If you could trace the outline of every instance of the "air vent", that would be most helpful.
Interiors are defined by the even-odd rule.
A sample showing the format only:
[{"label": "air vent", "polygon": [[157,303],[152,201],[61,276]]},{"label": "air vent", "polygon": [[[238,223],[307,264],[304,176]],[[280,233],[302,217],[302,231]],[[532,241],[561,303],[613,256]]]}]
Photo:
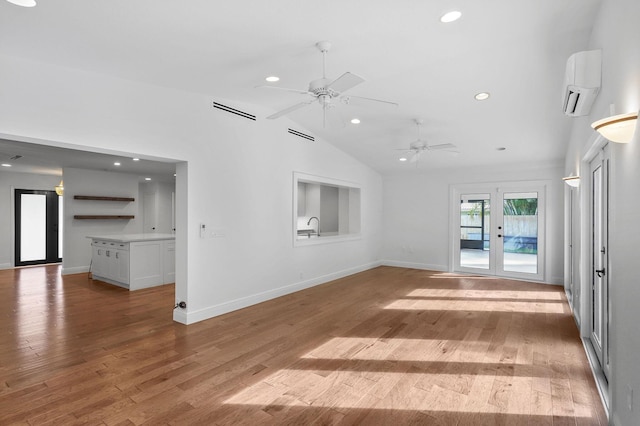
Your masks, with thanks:
[{"label": "air vent", "polygon": [[305,139],[311,141],[315,141],[315,139],[314,137],[295,130],[290,128],[288,129],[288,133]]},{"label": "air vent", "polygon": [[213,108],[219,109],[251,120],[256,121],[256,116],[240,110],[218,103],[214,101],[213,104]]}]

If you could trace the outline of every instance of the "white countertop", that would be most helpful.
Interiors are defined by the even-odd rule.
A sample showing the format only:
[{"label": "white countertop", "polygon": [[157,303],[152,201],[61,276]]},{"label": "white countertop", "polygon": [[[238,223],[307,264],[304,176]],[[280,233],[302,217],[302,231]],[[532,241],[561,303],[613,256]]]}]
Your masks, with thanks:
[{"label": "white countertop", "polygon": [[87,238],[98,240],[127,243],[130,242],[151,241],[164,240],[175,240],[175,234],[149,233],[142,233],[140,234],[128,234],[106,235],[97,235],[87,236]]}]

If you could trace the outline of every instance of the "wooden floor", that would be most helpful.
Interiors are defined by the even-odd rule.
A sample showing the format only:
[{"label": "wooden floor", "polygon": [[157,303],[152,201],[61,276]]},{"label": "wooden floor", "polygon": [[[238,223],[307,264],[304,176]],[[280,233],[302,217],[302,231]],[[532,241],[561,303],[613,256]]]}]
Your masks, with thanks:
[{"label": "wooden floor", "polygon": [[173,285],[132,292],[89,279],[83,274],[60,277],[58,266],[0,271],[0,299],[4,308],[0,318],[0,424],[183,425],[341,424],[386,425],[606,425],[606,419],[578,334],[563,293],[559,287],[481,277],[473,277],[416,270],[382,267],[190,326],[172,322]]}]

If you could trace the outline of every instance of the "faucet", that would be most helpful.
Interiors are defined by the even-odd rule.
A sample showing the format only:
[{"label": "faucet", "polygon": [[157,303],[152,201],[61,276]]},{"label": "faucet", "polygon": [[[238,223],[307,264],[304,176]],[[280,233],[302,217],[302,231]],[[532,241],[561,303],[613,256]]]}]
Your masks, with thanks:
[{"label": "faucet", "polygon": [[315,217],[311,217],[307,223],[307,225],[310,225],[311,221],[314,219],[318,220],[317,221],[317,234],[319,238],[320,234],[320,223],[319,218],[314,216]]}]

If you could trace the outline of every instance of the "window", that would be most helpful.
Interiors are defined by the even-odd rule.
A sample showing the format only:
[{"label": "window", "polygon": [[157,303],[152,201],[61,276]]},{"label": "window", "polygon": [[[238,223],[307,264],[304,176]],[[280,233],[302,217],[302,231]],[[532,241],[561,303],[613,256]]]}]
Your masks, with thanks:
[{"label": "window", "polygon": [[293,182],[293,215],[294,219],[293,228],[294,246],[323,243],[359,237],[360,233],[360,196],[361,190],[359,186],[351,183],[334,179],[320,177],[295,172]]}]

